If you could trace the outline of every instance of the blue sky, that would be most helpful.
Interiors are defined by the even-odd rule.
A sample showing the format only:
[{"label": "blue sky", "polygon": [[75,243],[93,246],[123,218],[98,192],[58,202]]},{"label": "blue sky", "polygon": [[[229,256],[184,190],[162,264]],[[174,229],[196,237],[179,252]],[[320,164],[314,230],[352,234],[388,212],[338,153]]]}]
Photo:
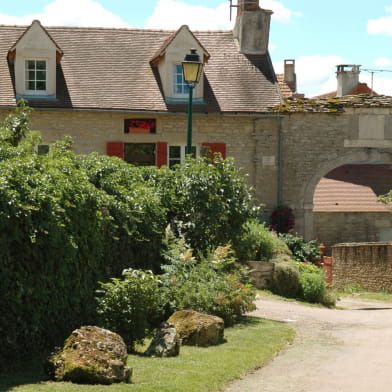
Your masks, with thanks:
[{"label": "blue sky", "polygon": [[[371,83],[370,73],[365,69],[378,70],[374,74],[374,89],[380,93],[392,95],[392,18],[392,0],[372,0],[372,3],[356,0],[260,0],[260,7],[274,10],[271,26],[270,51],[276,72],[281,72],[283,59],[295,59],[299,92],[303,92],[310,96],[335,90],[336,86],[335,65],[340,64],[362,64],[361,82]],[[235,16],[235,8],[233,12],[233,21],[229,22],[229,0],[33,0],[18,0],[17,3],[2,1],[0,7],[0,24],[30,24],[33,19],[39,19],[46,26],[60,25],[176,29],[183,24],[188,24],[192,30],[202,30],[231,29]]]}]

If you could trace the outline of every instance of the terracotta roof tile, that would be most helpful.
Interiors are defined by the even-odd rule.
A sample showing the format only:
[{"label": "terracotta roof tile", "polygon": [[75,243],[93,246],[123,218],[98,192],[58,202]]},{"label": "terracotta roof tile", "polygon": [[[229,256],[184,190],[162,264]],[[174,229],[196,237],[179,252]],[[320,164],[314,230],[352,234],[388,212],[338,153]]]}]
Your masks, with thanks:
[{"label": "terracotta roof tile", "polygon": [[[185,110],[186,105],[168,105],[165,101],[156,70],[149,62],[173,32],[156,30],[61,27],[46,27],[47,31],[64,53],[61,63],[58,67],[57,84],[57,101],[30,101],[31,106],[140,111],[154,111]],[[257,55],[247,56],[238,52],[238,47],[230,31],[211,31],[209,32],[194,32],[195,36],[211,56],[204,73],[205,82],[205,102],[202,106],[196,104],[194,110],[201,112],[266,112],[269,106],[280,104],[280,97],[277,83],[273,70],[269,55]],[[0,26],[0,106],[14,106],[15,102],[13,78],[13,65],[7,64],[7,52],[28,27],[20,26]]]},{"label": "terracotta roof tile", "polygon": [[[347,94],[348,96],[351,95],[372,94],[375,96],[379,95],[373,90],[365,83],[359,83],[356,87]],[[337,90],[331,92],[323,94],[314,97],[312,97],[316,99],[319,98],[333,98],[337,97]]]},{"label": "terracotta roof tile", "polygon": [[376,201],[379,196],[388,193],[392,186],[392,165],[346,165],[333,170],[320,180],[314,195],[314,212],[388,212],[392,207],[392,205],[388,206]]},{"label": "terracotta roof tile", "polygon": [[296,93],[295,90],[292,85],[284,81],[284,74],[276,74],[277,79],[279,84],[280,89],[283,97],[291,97]]}]

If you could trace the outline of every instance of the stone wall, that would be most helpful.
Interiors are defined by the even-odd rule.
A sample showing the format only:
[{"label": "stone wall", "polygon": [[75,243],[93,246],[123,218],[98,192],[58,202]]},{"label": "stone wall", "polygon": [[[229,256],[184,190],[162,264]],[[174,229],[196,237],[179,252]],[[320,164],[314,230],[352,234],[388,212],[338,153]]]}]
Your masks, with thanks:
[{"label": "stone wall", "polygon": [[271,262],[255,261],[249,261],[247,266],[251,269],[250,276],[251,280],[254,286],[258,289],[270,289],[272,285],[273,277],[274,270],[275,264]]},{"label": "stone wall", "polygon": [[333,285],[341,289],[351,285],[358,284],[364,289],[370,291],[375,291],[386,290],[392,293],[392,242],[384,242],[382,243],[348,243],[338,244],[332,247],[333,267]]},{"label": "stone wall", "polygon": [[322,242],[327,248],[327,254],[331,254],[332,246],[339,243],[360,242],[373,242],[384,241],[383,234],[388,232],[392,227],[392,215],[388,212],[316,212],[314,215],[314,237],[322,240]]}]

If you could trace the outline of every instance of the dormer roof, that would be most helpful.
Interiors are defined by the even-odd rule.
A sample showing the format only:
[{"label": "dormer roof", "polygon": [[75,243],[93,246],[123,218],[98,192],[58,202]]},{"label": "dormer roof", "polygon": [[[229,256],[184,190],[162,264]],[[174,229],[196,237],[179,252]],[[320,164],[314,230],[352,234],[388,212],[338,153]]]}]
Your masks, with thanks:
[{"label": "dormer roof", "polygon": [[208,52],[202,44],[196,37],[187,25],[182,25],[180,28],[168,36],[161,46],[154,54],[150,62],[153,66],[159,63],[160,59],[164,57],[167,49],[178,35],[185,30],[188,32],[198,45],[202,48],[203,52],[203,63],[207,63],[210,56]]},{"label": "dormer roof", "polygon": [[63,55],[63,51],[62,50],[48,32],[42,25],[39,20],[34,20],[30,26],[28,26],[25,30],[11,47],[8,51],[7,57],[10,62],[12,63],[15,57],[15,54],[16,48],[18,44],[31,30],[34,26],[39,26],[39,27],[47,36],[54,45],[56,49],[56,60],[58,64],[60,62]]}]

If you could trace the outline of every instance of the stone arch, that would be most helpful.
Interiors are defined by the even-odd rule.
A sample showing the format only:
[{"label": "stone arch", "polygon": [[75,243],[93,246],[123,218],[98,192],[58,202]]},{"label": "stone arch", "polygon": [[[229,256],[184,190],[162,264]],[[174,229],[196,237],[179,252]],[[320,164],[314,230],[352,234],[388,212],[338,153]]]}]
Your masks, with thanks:
[{"label": "stone arch", "polygon": [[316,168],[313,175],[302,188],[301,195],[302,204],[297,214],[299,218],[298,222],[299,224],[298,231],[301,232],[305,239],[313,239],[313,198],[315,190],[321,178],[334,169],[347,164],[358,163],[370,164],[373,163],[392,163],[392,151],[385,151],[374,148],[363,148],[357,150],[348,152],[328,161],[320,163]]}]

